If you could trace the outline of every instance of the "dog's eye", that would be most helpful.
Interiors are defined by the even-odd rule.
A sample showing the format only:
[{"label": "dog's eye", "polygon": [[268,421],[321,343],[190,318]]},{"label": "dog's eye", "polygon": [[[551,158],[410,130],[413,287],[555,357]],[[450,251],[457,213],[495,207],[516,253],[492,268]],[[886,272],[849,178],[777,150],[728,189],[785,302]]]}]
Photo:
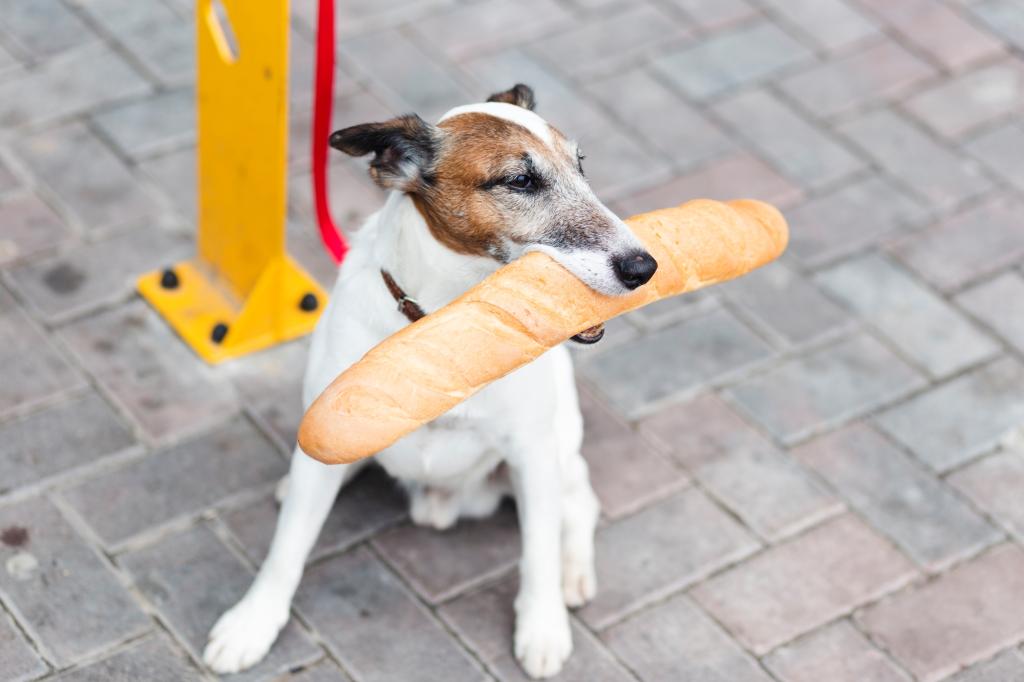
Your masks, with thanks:
[{"label": "dog's eye", "polygon": [[506,185],[516,190],[522,191],[531,190],[536,188],[536,183],[533,177],[529,175],[521,174],[510,178],[506,181]]},{"label": "dog's eye", "polygon": [[577,165],[580,173],[585,175],[582,163],[587,157],[581,153],[578,153]]}]

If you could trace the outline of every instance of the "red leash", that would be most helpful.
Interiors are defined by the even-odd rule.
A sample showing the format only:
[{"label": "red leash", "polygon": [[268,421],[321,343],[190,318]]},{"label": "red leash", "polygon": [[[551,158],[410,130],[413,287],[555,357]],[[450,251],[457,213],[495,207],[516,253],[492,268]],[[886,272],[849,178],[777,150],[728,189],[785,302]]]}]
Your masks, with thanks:
[{"label": "red leash", "polygon": [[337,263],[341,262],[348,249],[348,245],[332,219],[327,189],[327,157],[333,99],[333,82],[335,62],[335,31],[334,0],[319,0],[315,78],[314,113],[312,132],[313,185],[316,215],[322,241],[326,249]]}]

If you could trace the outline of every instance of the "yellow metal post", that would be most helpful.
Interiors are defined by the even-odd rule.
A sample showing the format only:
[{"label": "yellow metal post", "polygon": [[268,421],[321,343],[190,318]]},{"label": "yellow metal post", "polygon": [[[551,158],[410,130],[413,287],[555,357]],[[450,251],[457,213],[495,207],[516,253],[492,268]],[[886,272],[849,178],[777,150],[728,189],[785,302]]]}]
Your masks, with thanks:
[{"label": "yellow metal post", "polygon": [[215,0],[197,0],[198,210],[197,257],[140,277],[137,289],[202,358],[214,364],[311,332],[327,297],[319,285],[288,256],[284,245],[286,225],[288,0],[221,0],[226,22],[218,15]]}]

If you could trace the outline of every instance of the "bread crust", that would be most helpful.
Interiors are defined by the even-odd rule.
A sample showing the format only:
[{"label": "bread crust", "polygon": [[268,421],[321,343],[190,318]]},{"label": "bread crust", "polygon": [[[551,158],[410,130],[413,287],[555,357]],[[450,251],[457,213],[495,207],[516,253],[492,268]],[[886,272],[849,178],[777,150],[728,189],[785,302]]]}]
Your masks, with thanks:
[{"label": "bread crust", "polygon": [[[593,291],[547,255],[532,252],[504,267],[448,305],[387,338],[337,377],[310,406],[299,427],[298,440],[303,451],[325,464],[348,463],[376,454],[413,430],[443,414],[491,382],[532,361],[547,350],[590,327],[654,301],[738,277],[779,257],[789,239],[786,221],[775,207],[755,200],[716,201],[694,200],[681,205],[636,216],[626,221],[660,266],[651,281],[625,297],[608,296]],[[458,350],[450,341],[458,336]]]}]

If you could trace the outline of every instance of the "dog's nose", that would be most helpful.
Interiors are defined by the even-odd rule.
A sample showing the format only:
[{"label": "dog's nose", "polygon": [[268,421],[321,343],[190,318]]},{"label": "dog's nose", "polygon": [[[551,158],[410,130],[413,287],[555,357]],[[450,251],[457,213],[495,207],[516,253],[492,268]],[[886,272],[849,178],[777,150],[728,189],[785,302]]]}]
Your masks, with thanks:
[{"label": "dog's nose", "polygon": [[622,256],[612,257],[612,266],[615,273],[620,282],[629,289],[635,289],[649,281],[656,271],[658,266],[654,258],[645,251],[635,251]]}]

